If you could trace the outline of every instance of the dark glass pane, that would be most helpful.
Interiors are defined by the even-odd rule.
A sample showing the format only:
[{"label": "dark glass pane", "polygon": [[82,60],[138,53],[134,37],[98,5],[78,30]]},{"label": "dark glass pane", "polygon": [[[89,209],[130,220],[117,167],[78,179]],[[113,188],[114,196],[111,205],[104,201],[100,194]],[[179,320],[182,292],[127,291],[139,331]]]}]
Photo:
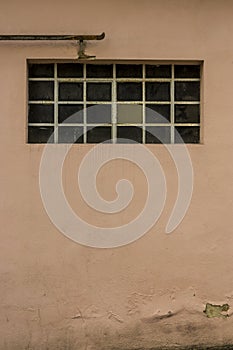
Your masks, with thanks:
[{"label": "dark glass pane", "polygon": [[50,78],[54,77],[54,64],[29,64],[28,68],[29,78]]},{"label": "dark glass pane", "polygon": [[175,65],[175,78],[200,78],[200,66],[198,65]]},{"label": "dark glass pane", "polygon": [[83,84],[81,83],[75,83],[71,82],[73,83],[59,83],[59,100],[62,101],[82,101],[83,99]]},{"label": "dark glass pane", "polygon": [[[146,123],[162,123],[170,121],[170,105],[163,105],[151,104],[147,104],[146,107]],[[165,121],[164,119],[165,117]]]},{"label": "dark glass pane", "polygon": [[53,104],[31,104],[29,105],[28,118],[28,122],[31,123],[53,123],[54,121],[54,108]]},{"label": "dark glass pane", "polygon": [[199,104],[195,105],[175,105],[175,123],[199,123],[200,121],[200,111]]},{"label": "dark glass pane", "polygon": [[117,100],[120,101],[141,101],[142,99],[142,83],[136,83],[133,82],[129,83],[117,83]]},{"label": "dark glass pane", "polygon": [[149,101],[170,101],[170,83],[168,82],[149,82],[147,83],[146,84],[146,100]]},{"label": "dark glass pane", "polygon": [[111,101],[111,83],[87,83],[87,100],[92,101]]},{"label": "dark glass pane", "polygon": [[92,128],[91,127],[87,128],[87,143],[100,143],[106,141],[112,142],[111,141],[111,127],[104,127],[101,126]]},{"label": "dark glass pane", "polygon": [[117,123],[125,123],[138,124],[142,123],[142,117],[143,113],[142,109],[142,105],[136,104],[119,104],[117,107]]},{"label": "dark glass pane", "polygon": [[43,81],[29,81],[29,100],[43,100],[52,101],[54,98],[54,83],[51,81],[47,82]]},{"label": "dark glass pane", "polygon": [[[199,132],[199,127],[194,127],[186,126],[188,127],[177,126],[176,129],[185,143],[199,143],[200,139]],[[178,136],[177,136],[175,132],[175,143],[181,143]]]},{"label": "dark glass pane", "polygon": [[87,105],[87,123],[111,123],[111,105],[108,105],[101,104],[97,105]]},{"label": "dark glass pane", "polygon": [[146,65],[146,78],[171,78],[171,65]]},{"label": "dark glass pane", "polygon": [[[58,122],[61,123],[83,123],[83,105],[79,105],[68,104],[64,105],[59,105],[58,108]],[[65,119],[70,118],[67,120]]]},{"label": "dark glass pane", "polygon": [[142,78],[142,65],[129,65],[117,64],[116,67],[116,77],[119,78]]},{"label": "dark glass pane", "polygon": [[171,142],[170,139],[170,127],[157,126],[159,127],[149,126],[151,127],[146,127],[146,143],[159,143],[168,144]]},{"label": "dark glass pane", "polygon": [[117,140],[117,143],[136,143],[134,142],[142,143],[142,128],[133,126],[118,126],[117,129],[117,139],[122,138],[126,140]]},{"label": "dark glass pane", "polygon": [[60,126],[58,129],[58,143],[83,143],[83,127],[79,126]]},{"label": "dark glass pane", "polygon": [[83,77],[83,65],[78,63],[61,63],[57,65],[57,74],[59,78],[79,78]]},{"label": "dark glass pane", "polygon": [[103,65],[91,64],[87,64],[86,67],[86,74],[87,78],[112,78],[113,74],[113,65]]},{"label": "dark glass pane", "polygon": [[50,137],[53,133],[54,129],[53,127],[47,127],[43,126],[39,127],[29,126],[28,129],[28,143],[51,143],[55,142],[54,141],[53,135],[49,142],[48,141]]},{"label": "dark glass pane", "polygon": [[200,99],[200,86],[199,82],[175,82],[175,100],[178,101],[199,101]]}]

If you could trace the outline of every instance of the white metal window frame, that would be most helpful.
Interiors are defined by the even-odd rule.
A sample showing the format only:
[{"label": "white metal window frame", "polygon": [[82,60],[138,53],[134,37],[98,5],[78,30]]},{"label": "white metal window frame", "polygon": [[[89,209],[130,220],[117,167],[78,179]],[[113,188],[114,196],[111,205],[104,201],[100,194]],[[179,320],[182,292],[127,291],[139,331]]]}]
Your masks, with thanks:
[{"label": "white metal window frame", "polygon": [[[28,123],[28,126],[35,126],[54,127],[54,143],[58,143],[58,127],[77,126],[83,127],[83,144],[87,143],[87,128],[90,127],[106,126],[111,127],[112,132],[111,133],[112,142],[116,144],[117,136],[117,126],[127,126],[142,127],[142,143],[146,144],[146,127],[155,126],[163,126],[170,127],[170,143],[175,144],[175,127],[178,126],[190,127],[195,126],[200,128],[200,123],[175,123],[175,105],[200,105],[202,101],[175,101],[175,82],[199,82],[201,88],[201,78],[175,78],[175,66],[180,65],[197,65],[201,67],[201,63],[192,63],[184,61],[171,63],[167,62],[157,62],[153,61],[147,62],[136,62],[132,61],[122,62],[114,61],[114,63],[110,61],[106,62],[97,62],[94,64],[113,65],[113,78],[87,78],[86,71],[86,66],[92,63],[79,63],[83,65],[83,78],[64,78],[58,77],[57,70],[58,63],[76,63],[78,62],[64,61],[60,62],[48,61],[30,61],[30,64],[50,63],[54,64],[54,77],[48,78],[28,78],[28,81],[54,81],[54,100],[28,100],[28,104],[47,104],[54,105],[54,123]],[[108,82],[112,84],[112,101],[87,101],[86,96],[86,84],[89,82],[94,82],[99,83],[104,82]],[[142,101],[117,101],[117,82],[138,82],[142,83]],[[83,105],[83,123],[66,123],[64,124],[58,123],[58,108],[59,104]],[[133,105],[137,104],[142,106],[142,123],[117,123],[117,105],[122,105],[124,104]],[[170,82],[170,101],[146,101],[146,82]],[[59,91],[59,82],[68,82],[83,83],[83,101],[59,101],[58,91]],[[87,123],[87,112],[86,105],[98,105],[103,104],[112,106],[111,123]],[[162,123],[146,123],[146,105],[150,105],[148,104],[170,105],[170,122]],[[143,71],[142,78],[116,78],[116,64],[141,64]],[[171,78],[146,78],[146,64],[157,65],[170,65],[172,70],[171,74]]]}]

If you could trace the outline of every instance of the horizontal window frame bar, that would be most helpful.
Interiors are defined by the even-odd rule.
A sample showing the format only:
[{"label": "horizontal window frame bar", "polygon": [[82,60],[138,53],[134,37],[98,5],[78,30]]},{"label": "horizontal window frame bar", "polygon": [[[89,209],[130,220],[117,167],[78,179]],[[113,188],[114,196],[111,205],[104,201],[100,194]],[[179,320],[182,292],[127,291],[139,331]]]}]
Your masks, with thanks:
[{"label": "horizontal window frame bar", "polygon": [[[88,126],[108,126],[112,127],[113,125],[116,126],[136,126],[140,127],[147,126],[164,126],[168,127],[177,126],[191,126],[189,127],[196,126],[200,126],[200,123],[173,123],[167,122],[169,123],[85,123],[87,124],[81,123],[58,123],[59,128],[60,127],[71,126],[83,126],[81,127]],[[28,123],[28,126],[38,127],[43,126],[50,126],[55,127],[55,123]]]},{"label": "horizontal window frame bar", "polygon": [[[136,104],[141,105],[145,103],[146,104],[170,105],[173,103],[170,101],[120,101],[115,101],[117,102],[109,101],[90,101],[86,100],[86,104],[100,105],[102,104],[107,105],[118,104],[116,105],[127,104],[131,105],[130,104],[134,105]],[[174,101],[174,104],[181,105],[200,105],[200,101]],[[81,101],[61,101],[61,100],[56,104],[61,105],[67,105],[72,104],[83,105],[85,100]],[[32,100],[28,101],[28,104],[50,104],[50,105],[54,104],[54,101],[35,100]]]},{"label": "horizontal window frame bar", "polygon": [[111,78],[61,78],[57,78],[57,79],[50,77],[52,78],[30,78],[27,80],[32,81],[53,81],[57,80],[59,82],[71,82],[69,83],[76,82],[85,82],[83,81],[89,82],[93,82],[97,83],[102,82],[114,82],[112,81],[119,82],[126,82],[124,83],[133,82],[171,82],[172,80],[176,82],[196,82],[200,81],[200,78],[173,78],[175,79],[169,78],[115,78],[117,79]]}]

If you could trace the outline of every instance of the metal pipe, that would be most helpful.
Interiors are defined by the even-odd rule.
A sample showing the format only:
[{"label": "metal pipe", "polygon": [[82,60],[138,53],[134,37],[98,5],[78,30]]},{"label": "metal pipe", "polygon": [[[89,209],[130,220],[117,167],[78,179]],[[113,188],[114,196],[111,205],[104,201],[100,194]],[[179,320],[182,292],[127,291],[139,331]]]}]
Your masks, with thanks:
[{"label": "metal pipe", "polygon": [[53,41],[60,40],[60,41],[64,40],[77,41],[96,40],[100,40],[104,39],[105,35],[104,31],[102,34],[98,35],[0,35],[0,41]]}]

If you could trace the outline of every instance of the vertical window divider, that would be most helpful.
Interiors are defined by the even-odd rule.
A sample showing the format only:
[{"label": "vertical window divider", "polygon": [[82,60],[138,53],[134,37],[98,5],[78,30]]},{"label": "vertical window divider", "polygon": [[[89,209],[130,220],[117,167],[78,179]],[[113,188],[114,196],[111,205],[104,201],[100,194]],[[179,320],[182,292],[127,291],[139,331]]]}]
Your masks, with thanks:
[{"label": "vertical window divider", "polygon": [[87,112],[86,93],[87,89],[86,76],[86,64],[83,64],[83,98],[83,143],[86,144],[87,142]]},{"label": "vertical window divider", "polygon": [[175,128],[174,124],[175,120],[174,113],[174,107],[175,97],[174,93],[175,89],[174,74],[174,65],[173,63],[171,67],[172,69],[172,76],[170,88],[171,99],[171,103],[170,108],[171,108],[170,112],[171,120],[171,127],[170,132],[171,144],[174,144],[175,142]]},{"label": "vertical window divider", "polygon": [[145,123],[146,115],[145,98],[146,98],[145,91],[145,83],[146,73],[145,64],[142,65],[143,73],[142,90],[142,97],[143,101],[142,106],[142,143],[145,144],[146,142],[146,136]]},{"label": "vertical window divider", "polygon": [[58,143],[58,98],[59,98],[58,94],[58,90],[59,86],[58,87],[57,70],[57,63],[55,63],[54,66],[54,143]]},{"label": "vertical window divider", "polygon": [[112,142],[115,144],[117,140],[117,88],[116,83],[117,85],[116,78],[116,64],[113,64],[113,73],[112,90]]}]

